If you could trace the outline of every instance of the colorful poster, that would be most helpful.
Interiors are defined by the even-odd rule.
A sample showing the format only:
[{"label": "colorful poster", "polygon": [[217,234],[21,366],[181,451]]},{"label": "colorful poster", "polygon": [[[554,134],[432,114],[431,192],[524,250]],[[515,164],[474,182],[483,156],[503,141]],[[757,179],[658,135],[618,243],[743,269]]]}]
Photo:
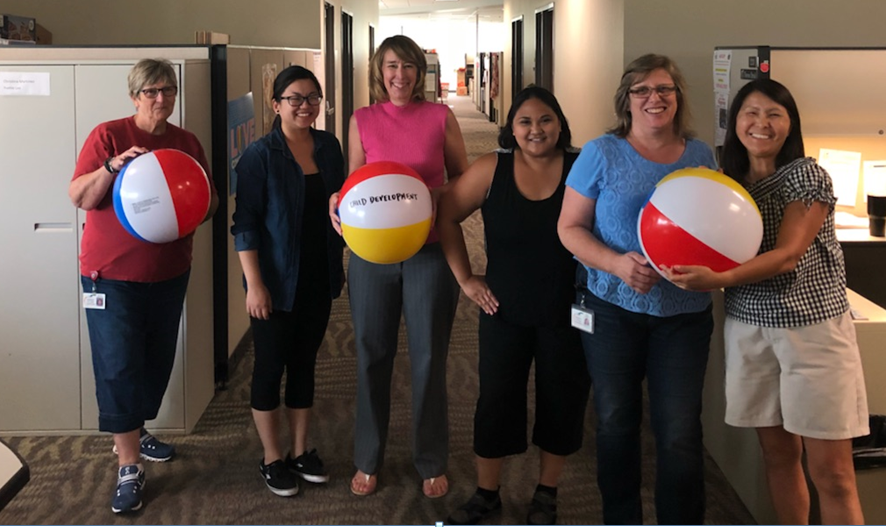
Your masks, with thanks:
[{"label": "colorful poster", "polygon": [[256,124],[253,94],[250,92],[243,96],[228,102],[228,133],[229,141],[228,145],[229,167],[229,194],[233,196],[236,192],[237,179],[236,168],[242,154],[249,145],[256,140]]}]

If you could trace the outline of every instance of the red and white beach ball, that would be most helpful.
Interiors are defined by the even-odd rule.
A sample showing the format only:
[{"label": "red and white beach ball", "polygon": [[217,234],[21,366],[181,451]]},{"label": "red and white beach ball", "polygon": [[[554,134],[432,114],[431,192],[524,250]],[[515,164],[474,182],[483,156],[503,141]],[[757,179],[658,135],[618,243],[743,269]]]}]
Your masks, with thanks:
[{"label": "red and white beach ball", "polygon": [[688,168],[674,171],[660,181],[641,210],[638,221],[638,231],[641,247],[648,261],[660,273],[659,265],[703,265],[719,273],[733,268],[756,256],[762,240],[763,228],[761,214],[754,200],[738,182],[718,172],[704,168]]},{"label": "red and white beach ball", "polygon": [[186,153],[173,149],[160,149],[138,156],[126,165],[117,177],[113,189],[113,201],[116,214],[123,227],[136,238],[150,243],[164,243],[176,240],[193,232],[204,219],[209,209],[211,198],[211,187],[206,173],[201,165]]},{"label": "red and white beach ball", "polygon": [[432,206],[430,191],[421,176],[408,166],[394,162],[383,161],[366,164],[352,173],[346,180],[341,190],[338,206],[343,235],[351,251],[363,259],[373,263],[384,264],[398,263],[406,260],[418,252],[427,240],[431,228]]}]

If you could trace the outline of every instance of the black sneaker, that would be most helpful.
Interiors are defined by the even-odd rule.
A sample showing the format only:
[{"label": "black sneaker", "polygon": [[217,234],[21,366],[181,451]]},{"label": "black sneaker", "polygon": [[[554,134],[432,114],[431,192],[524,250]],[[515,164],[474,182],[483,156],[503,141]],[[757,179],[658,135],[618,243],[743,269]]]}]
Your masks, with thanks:
[{"label": "black sneaker", "polygon": [[296,479],[286,466],[283,460],[278,460],[266,466],[262,459],[260,462],[260,470],[263,478],[270,491],[279,496],[288,497],[296,495],[299,489]]},{"label": "black sneaker", "polygon": [[477,492],[464,504],[455,511],[446,519],[445,523],[452,525],[476,525],[502,508],[501,500],[498,494],[491,500],[487,500]]},{"label": "black sneaker", "polygon": [[557,518],[557,497],[545,491],[537,490],[534,494],[528,510],[526,521],[526,525],[555,525]]},{"label": "black sneaker", "polygon": [[312,449],[293,459],[288,454],[286,460],[286,464],[290,471],[309,482],[316,483],[324,483],[328,482],[329,478],[328,474],[325,470],[322,460],[318,456],[316,449]]}]

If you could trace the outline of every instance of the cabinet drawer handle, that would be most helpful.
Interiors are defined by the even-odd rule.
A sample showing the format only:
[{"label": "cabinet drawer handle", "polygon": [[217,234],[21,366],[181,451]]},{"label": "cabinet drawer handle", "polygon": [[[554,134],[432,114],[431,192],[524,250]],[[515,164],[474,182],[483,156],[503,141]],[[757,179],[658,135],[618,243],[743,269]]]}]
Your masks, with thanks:
[{"label": "cabinet drawer handle", "polygon": [[34,223],[34,231],[39,233],[40,232],[73,232],[73,224],[69,222],[43,222],[39,223]]}]

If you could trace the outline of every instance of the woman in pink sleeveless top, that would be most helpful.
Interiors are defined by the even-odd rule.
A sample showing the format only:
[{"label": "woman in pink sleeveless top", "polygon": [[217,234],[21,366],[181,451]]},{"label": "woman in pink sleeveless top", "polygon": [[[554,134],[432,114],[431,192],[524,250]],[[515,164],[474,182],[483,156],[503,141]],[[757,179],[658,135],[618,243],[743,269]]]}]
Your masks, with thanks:
[{"label": "woman in pink sleeveless top", "polygon": [[[358,362],[357,404],[355,438],[355,473],[350,486],[351,492],[359,496],[371,495],[376,489],[378,472],[383,464],[390,412],[390,391],[401,313],[405,314],[411,367],[413,457],[415,466],[423,481],[422,490],[427,497],[436,498],[447,494],[448,427],[446,385],[446,359],[459,290],[438,242],[436,232],[432,230],[424,247],[412,258],[398,264],[373,264],[351,253],[348,269],[348,291],[355,333]],[[370,89],[377,103],[356,111],[349,123],[349,174],[368,162],[395,161],[410,166],[420,174],[431,189],[435,201],[467,167],[465,145],[455,116],[447,106],[423,100],[427,65],[423,50],[408,37],[397,35],[384,40],[370,61]],[[340,220],[335,211],[338,194],[330,199],[330,214],[333,224],[340,233]]]}]

